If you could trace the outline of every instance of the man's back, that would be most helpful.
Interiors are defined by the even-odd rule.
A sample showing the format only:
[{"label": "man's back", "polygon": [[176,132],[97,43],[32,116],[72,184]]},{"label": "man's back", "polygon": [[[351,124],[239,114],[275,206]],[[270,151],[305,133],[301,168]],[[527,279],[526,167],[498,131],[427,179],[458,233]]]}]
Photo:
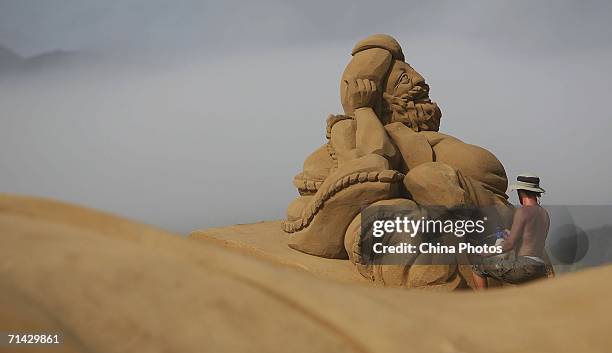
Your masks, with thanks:
[{"label": "man's back", "polygon": [[515,212],[511,229],[501,244],[502,253],[513,251],[518,255],[514,257],[500,256],[483,257],[482,263],[473,265],[475,287],[480,289],[488,287],[486,277],[490,277],[508,283],[517,284],[536,279],[546,277],[548,272],[544,247],[550,223],[548,212],[539,205],[539,197],[546,191],[539,186],[540,178],[530,174],[522,174],[517,177],[517,182],[512,185],[512,189],[517,190],[519,200],[522,206]]},{"label": "man's back", "polygon": [[518,249],[517,255],[522,256],[527,256],[542,257],[550,222],[548,212],[542,207],[538,205],[531,205],[529,206],[524,206],[517,210],[513,220],[512,228],[508,240],[515,244],[515,249]]}]

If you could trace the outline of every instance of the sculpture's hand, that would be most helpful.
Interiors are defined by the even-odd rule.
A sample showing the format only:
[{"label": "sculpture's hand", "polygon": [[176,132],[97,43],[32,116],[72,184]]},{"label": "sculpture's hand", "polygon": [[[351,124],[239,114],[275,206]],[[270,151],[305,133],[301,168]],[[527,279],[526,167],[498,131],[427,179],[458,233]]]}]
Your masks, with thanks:
[{"label": "sculpture's hand", "polygon": [[366,78],[362,79],[356,78],[358,79],[350,79],[346,81],[347,87],[348,87],[347,92],[348,98],[347,100],[353,109],[354,110],[361,108],[369,107],[371,108],[374,106],[375,102],[378,97],[378,93],[377,88],[375,82]]}]

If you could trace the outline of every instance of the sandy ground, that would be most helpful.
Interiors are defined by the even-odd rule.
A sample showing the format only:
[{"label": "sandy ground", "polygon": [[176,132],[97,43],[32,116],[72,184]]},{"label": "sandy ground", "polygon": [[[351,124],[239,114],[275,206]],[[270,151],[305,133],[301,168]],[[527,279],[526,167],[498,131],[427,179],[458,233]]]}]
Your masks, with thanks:
[{"label": "sandy ground", "polygon": [[[347,268],[333,261],[311,262],[300,254],[292,258],[284,256],[280,247],[263,255],[254,244],[253,250],[238,249],[230,240],[195,241],[101,212],[42,199],[3,195],[0,199],[0,331],[41,331],[58,330],[64,333],[66,343],[60,347],[0,347],[0,352],[377,352],[488,352],[611,352],[611,347],[612,267],[604,267],[516,288],[492,290],[485,293],[462,292],[436,293],[367,286]],[[266,237],[265,230],[276,223],[266,223],[262,226],[232,226],[231,231],[255,232],[252,241],[274,241],[274,237]],[[209,230],[210,234],[223,234],[223,228]]]},{"label": "sandy ground", "polygon": [[357,272],[349,261],[345,260],[328,259],[309,255],[289,248],[287,234],[282,231],[280,221],[267,221],[253,224],[241,224],[219,228],[211,228],[194,231],[189,235],[190,239],[219,245],[264,261],[305,271],[322,278],[329,279],[341,282],[372,284]]}]

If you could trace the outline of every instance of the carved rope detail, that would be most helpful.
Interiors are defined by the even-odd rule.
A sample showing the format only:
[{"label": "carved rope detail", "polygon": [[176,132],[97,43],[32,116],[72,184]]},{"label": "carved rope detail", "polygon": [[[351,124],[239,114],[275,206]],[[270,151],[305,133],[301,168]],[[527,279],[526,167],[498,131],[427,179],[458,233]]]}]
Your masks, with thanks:
[{"label": "carved rope detail", "polygon": [[323,183],[323,180],[308,179],[303,176],[303,172],[294,177],[293,182],[294,186],[297,188],[300,195],[310,195],[315,194]]},{"label": "carved rope detail", "polygon": [[310,203],[310,207],[303,212],[302,218],[292,221],[285,220],[281,224],[282,230],[288,233],[293,233],[301,230],[305,228],[310,224],[314,217],[323,207],[326,201],[336,194],[352,185],[370,182],[375,182],[392,183],[401,182],[405,175],[394,170],[382,170],[384,171],[362,172],[358,172],[350,174],[340,179],[333,184],[313,202]]}]

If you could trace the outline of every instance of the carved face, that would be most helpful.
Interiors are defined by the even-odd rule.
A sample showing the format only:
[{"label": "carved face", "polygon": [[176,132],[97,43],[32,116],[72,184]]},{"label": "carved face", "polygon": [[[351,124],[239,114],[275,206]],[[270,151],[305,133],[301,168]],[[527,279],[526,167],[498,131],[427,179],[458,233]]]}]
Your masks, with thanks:
[{"label": "carved face", "polygon": [[408,64],[404,62],[395,60],[390,70],[387,80],[386,79],[385,91],[389,94],[399,97],[410,92],[415,86],[425,83],[424,78],[419,74]]},{"label": "carved face", "polygon": [[385,85],[384,101],[381,119],[384,123],[397,122],[402,122],[417,131],[427,130],[434,131],[438,131],[441,113],[436,104],[429,99],[429,87],[425,82],[424,78],[408,64],[402,61],[395,60],[392,65],[386,80]]},{"label": "carved face", "polygon": [[387,124],[391,122],[402,122],[416,131],[427,130],[438,131],[441,114],[436,104],[431,102],[428,97],[429,89],[423,77],[404,61],[393,59],[389,51],[379,48],[371,48],[355,54],[345,69],[340,82],[340,92],[341,102],[346,115],[352,116],[354,112],[347,99],[347,87],[346,80],[350,78],[367,78],[374,81],[383,91],[383,99],[379,99],[373,108],[383,124]]}]

